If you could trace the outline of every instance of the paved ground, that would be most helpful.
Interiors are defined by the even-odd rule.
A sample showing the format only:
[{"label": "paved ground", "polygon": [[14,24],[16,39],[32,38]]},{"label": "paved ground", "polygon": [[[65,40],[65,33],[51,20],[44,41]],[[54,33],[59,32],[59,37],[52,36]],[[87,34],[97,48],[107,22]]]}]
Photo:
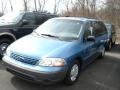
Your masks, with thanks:
[{"label": "paved ground", "polygon": [[75,85],[71,86],[66,86],[61,83],[56,84],[48,86],[46,86],[30,83],[19,79],[10,74],[11,73],[6,72],[0,62],[0,90],[120,90],[120,45],[116,45],[111,51],[106,53],[106,55],[104,59],[99,59],[94,62],[91,64],[82,72],[78,81]]}]

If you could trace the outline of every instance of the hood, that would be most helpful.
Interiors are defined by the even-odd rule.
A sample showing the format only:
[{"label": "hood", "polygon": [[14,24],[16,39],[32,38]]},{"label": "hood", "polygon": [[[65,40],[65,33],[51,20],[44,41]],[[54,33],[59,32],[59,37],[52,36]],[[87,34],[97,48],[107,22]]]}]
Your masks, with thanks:
[{"label": "hood", "polygon": [[52,56],[57,57],[61,57],[62,54],[63,56],[63,52],[64,54],[66,50],[69,52],[68,50],[70,50],[70,48],[73,44],[74,41],[72,42],[63,41],[51,38],[47,38],[37,37],[31,35],[27,35],[29,36],[26,36],[16,41],[11,45],[10,46],[11,52],[14,52],[19,53],[25,55],[32,56],[40,58],[47,57],[54,57]]},{"label": "hood", "polygon": [[0,19],[0,28],[12,28],[12,27],[16,25],[13,23],[2,22]]},{"label": "hood", "polygon": [[13,24],[9,24],[9,25],[4,24],[0,24],[0,29],[3,28],[3,29],[12,28],[16,25]]}]

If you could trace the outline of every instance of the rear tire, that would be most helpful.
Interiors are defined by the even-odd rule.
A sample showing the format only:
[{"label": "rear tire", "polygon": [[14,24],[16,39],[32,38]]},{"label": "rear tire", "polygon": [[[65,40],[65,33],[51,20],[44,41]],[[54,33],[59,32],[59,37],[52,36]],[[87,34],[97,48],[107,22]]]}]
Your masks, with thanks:
[{"label": "rear tire", "polygon": [[107,45],[107,49],[106,47],[107,50],[111,50],[112,46],[112,42],[110,40]]},{"label": "rear tire", "polygon": [[67,72],[66,76],[64,80],[64,83],[67,85],[71,85],[75,83],[79,77],[80,71],[80,63],[76,60],[71,66]]},{"label": "rear tire", "polygon": [[99,58],[103,58],[105,55],[105,47],[103,46],[100,51],[100,55]]},{"label": "rear tire", "polygon": [[2,38],[1,40],[0,38],[0,58],[2,58],[7,48],[12,42],[11,40],[6,38]]}]

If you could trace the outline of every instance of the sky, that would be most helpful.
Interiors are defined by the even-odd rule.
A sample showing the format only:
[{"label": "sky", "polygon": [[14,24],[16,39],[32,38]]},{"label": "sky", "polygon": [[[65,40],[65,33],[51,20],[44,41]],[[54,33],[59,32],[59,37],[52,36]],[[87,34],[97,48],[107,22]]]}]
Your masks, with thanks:
[{"label": "sky", "polygon": [[[23,0],[11,0],[13,7],[13,9],[14,11],[23,10],[24,6],[23,5]],[[46,10],[52,13],[53,12],[54,4],[54,0],[48,0],[47,4],[45,6],[45,10]],[[5,8],[5,4],[7,1],[6,9],[5,9],[5,13],[8,12],[12,11],[11,10],[9,3],[9,0],[4,0],[0,0],[0,6],[1,6],[2,2],[1,1],[3,1],[4,4],[3,5],[4,9]],[[30,6],[33,8],[34,8],[34,4],[32,2]],[[0,7],[0,11],[2,10]],[[35,0],[33,0],[33,1],[34,1]]]},{"label": "sky", "polygon": [[[23,2],[23,0],[11,0],[13,7],[14,12],[15,11],[22,10],[24,9]],[[52,13],[53,13],[54,8],[55,0],[48,0],[48,1],[45,6],[44,10],[46,10]],[[12,11],[11,10],[9,2],[9,0],[5,0],[0,0],[0,11],[2,11],[1,7],[2,3],[2,1],[3,1],[3,6],[5,9],[5,3],[7,3],[5,11],[5,13]],[[66,10],[64,9],[65,7],[64,3],[65,4],[65,3],[66,2],[62,3],[61,5],[60,3],[59,10],[59,14],[62,10]],[[29,0],[32,1],[30,5],[31,9],[34,9],[34,2],[33,4],[34,0]],[[100,5],[101,7],[101,5],[98,1],[98,5]],[[100,1],[106,1],[104,0],[97,0]],[[66,0],[67,3],[68,0]],[[73,1],[74,1],[75,0],[73,0]]]}]

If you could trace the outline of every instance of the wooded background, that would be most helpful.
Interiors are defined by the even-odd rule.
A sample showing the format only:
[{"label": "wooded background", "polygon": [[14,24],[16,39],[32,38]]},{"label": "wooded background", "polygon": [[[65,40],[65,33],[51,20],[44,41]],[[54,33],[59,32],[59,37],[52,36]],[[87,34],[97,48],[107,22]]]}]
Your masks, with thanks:
[{"label": "wooded background", "polygon": [[[119,26],[120,28],[120,0],[54,0],[54,3],[55,1],[53,13],[55,14],[59,14],[63,16],[76,16],[81,17],[79,16],[84,17],[95,18],[104,20],[108,22],[111,22],[117,26]],[[33,1],[32,5],[33,4],[35,8],[34,7],[34,11],[37,11],[44,12],[44,8],[47,2],[50,1],[50,0],[33,0]],[[3,15],[5,11],[7,8],[11,8],[11,11],[13,11],[13,6],[11,2],[13,1],[11,0],[7,0],[7,2],[4,2],[4,0],[0,0],[1,4],[0,6],[1,12],[0,10],[0,15]],[[31,6],[30,4],[31,0],[22,0],[23,2],[24,10],[26,11],[30,10]],[[64,6],[62,10],[60,10],[58,9],[62,6],[60,5]],[[10,7],[6,7],[7,3],[8,4],[8,2]],[[51,0],[52,2],[53,0]],[[47,12],[49,12],[48,10]]]}]

